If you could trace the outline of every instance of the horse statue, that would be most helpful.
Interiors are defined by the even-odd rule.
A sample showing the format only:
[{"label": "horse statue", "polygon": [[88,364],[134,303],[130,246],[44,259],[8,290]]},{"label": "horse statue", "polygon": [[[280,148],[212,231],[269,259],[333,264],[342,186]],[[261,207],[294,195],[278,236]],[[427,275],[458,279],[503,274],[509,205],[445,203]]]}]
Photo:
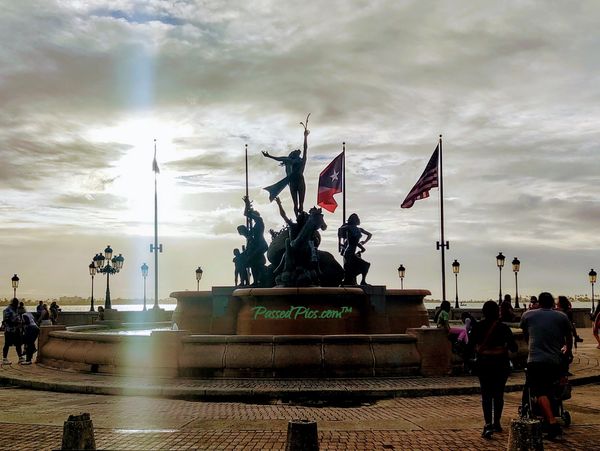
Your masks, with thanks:
[{"label": "horse statue", "polygon": [[326,230],[327,226],[322,213],[322,209],[313,207],[309,210],[307,218],[303,226],[297,235],[291,239],[287,238],[285,244],[285,251],[281,260],[278,266],[274,271],[276,285],[286,287],[315,286],[319,286],[319,274],[317,245],[314,241],[315,230]]}]

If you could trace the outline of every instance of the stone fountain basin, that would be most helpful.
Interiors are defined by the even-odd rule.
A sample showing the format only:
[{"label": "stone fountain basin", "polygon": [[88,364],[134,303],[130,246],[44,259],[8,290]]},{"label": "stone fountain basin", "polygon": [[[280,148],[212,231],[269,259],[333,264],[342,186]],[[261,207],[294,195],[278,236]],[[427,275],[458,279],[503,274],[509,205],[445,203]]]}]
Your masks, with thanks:
[{"label": "stone fountain basin", "polygon": [[49,367],[99,373],[168,376],[209,377],[347,377],[384,376],[405,376],[419,373],[421,357],[417,348],[417,338],[411,334],[374,335],[192,335],[185,331],[154,331],[149,335],[134,335],[95,330],[89,332],[60,330],[45,331],[39,346],[38,363]]},{"label": "stone fountain basin", "polygon": [[384,286],[354,287],[258,288],[213,287],[211,291],[188,291],[172,292],[171,297],[177,298],[177,306],[173,315],[173,322],[177,324],[179,329],[184,329],[196,334],[225,335],[329,335],[352,334],[404,334],[408,328],[420,327],[428,324],[428,315],[423,300],[431,292],[420,289],[402,290],[388,289]]}]

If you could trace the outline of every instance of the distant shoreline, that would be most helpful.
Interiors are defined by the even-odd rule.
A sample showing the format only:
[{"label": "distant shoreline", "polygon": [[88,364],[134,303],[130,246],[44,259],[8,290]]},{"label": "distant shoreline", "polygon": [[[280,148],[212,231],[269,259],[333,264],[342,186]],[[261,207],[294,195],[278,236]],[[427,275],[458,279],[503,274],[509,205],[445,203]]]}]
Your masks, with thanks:
[{"label": "distant shoreline", "polygon": [[[52,302],[56,302],[60,306],[77,306],[90,305],[90,300],[66,301],[62,301],[59,299],[35,300],[30,300],[28,299],[24,300],[18,299],[23,302],[25,306],[37,306],[40,301],[48,305]],[[119,299],[111,300],[111,304],[126,305],[139,305],[143,304],[143,300]],[[167,300],[158,300],[159,304],[176,304],[177,300],[169,299]],[[0,306],[9,306],[11,299],[0,300]],[[104,305],[105,299],[94,299],[94,305]],[[153,304],[155,300],[146,300],[147,304]]]}]

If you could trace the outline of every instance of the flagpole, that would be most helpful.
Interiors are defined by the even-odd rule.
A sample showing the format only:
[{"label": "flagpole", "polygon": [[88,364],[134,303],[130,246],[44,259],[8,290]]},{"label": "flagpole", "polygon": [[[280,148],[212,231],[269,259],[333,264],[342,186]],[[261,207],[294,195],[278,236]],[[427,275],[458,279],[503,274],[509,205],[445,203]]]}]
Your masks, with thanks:
[{"label": "flagpole", "polygon": [[[248,200],[249,200],[248,176],[248,146],[249,145],[245,144],[245,195]],[[249,219],[250,218],[246,217],[246,225],[248,229],[249,227]]]},{"label": "flagpole", "polygon": [[342,210],[343,214],[343,218],[342,225],[346,223],[346,187],[345,166],[345,159],[346,155],[345,154],[346,150],[345,146],[346,142],[343,142],[343,148],[342,169],[342,181],[343,203],[343,208]]},{"label": "flagpole", "polygon": [[[158,222],[157,181],[157,172],[155,168],[154,173],[154,184],[155,190],[154,197],[154,238],[155,270],[155,300],[153,308],[157,309],[159,308],[158,301],[158,255],[159,251],[158,242]],[[156,139],[154,139],[154,161],[156,165]],[[162,245],[159,250],[162,252]]]},{"label": "flagpole", "polygon": [[440,227],[441,241],[437,241],[436,247],[439,251],[441,249],[442,278],[442,300],[446,301],[446,291],[445,268],[445,249],[449,249],[449,242],[445,241],[444,236],[444,201],[443,186],[442,141],[442,136],[440,133],[439,138],[439,175],[440,197],[440,219],[441,223]]}]

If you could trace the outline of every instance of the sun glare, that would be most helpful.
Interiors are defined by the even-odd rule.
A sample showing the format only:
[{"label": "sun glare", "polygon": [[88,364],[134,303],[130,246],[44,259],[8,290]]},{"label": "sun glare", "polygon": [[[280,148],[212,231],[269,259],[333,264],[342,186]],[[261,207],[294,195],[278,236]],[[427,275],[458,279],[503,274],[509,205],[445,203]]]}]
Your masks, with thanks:
[{"label": "sun glare", "polygon": [[158,190],[159,216],[171,218],[181,217],[184,212],[180,211],[181,192],[177,189],[175,174],[169,171],[164,163],[181,158],[173,143],[176,137],[191,134],[190,127],[151,118],[134,118],[125,120],[115,127],[94,130],[90,133],[92,141],[117,143],[130,147],[121,158],[113,163],[112,174],[116,177],[112,187],[113,191],[127,200],[127,210],[122,212],[124,221],[132,224],[136,234],[153,235],[154,207],[154,173],[152,169],[152,163],[154,155],[154,142],[156,138],[157,160],[160,171],[158,178]]}]

